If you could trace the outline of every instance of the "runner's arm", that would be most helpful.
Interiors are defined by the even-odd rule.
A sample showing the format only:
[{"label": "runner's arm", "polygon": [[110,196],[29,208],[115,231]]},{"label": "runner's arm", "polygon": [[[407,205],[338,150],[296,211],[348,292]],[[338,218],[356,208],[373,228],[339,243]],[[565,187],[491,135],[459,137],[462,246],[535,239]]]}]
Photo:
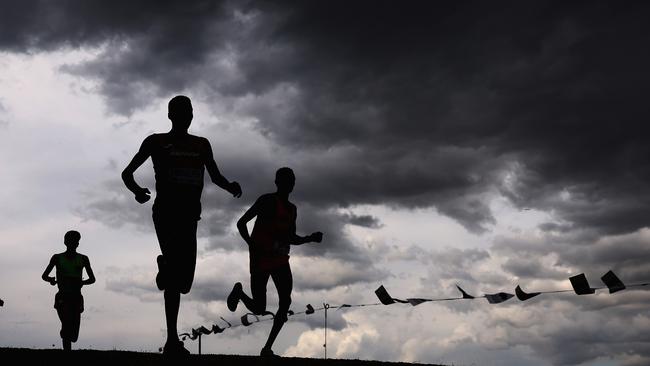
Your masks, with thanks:
[{"label": "runner's arm", "polygon": [[88,279],[82,281],[82,285],[89,285],[95,283],[96,280],[92,269],[90,265],[89,258],[86,256],[84,256],[84,267],[88,276]]},{"label": "runner's arm", "polygon": [[140,203],[144,203],[150,199],[150,193],[149,189],[141,187],[135,181],[133,174],[151,155],[150,141],[150,137],[147,137],[143,142],[140,148],[131,161],[123,171],[121,175],[123,181],[126,186],[135,196],[136,201]]},{"label": "runner's arm", "polygon": [[320,232],[315,232],[309,235],[305,236],[300,236],[296,234],[296,225],[297,211],[295,212],[292,230],[292,236],[290,244],[295,245],[300,245],[312,242],[316,242],[321,243],[323,234]]},{"label": "runner's arm", "polygon": [[258,216],[261,211],[261,196],[244,214],[238,221],[237,226],[239,233],[246,243],[250,246],[252,245],[252,240],[248,230],[247,223],[257,216]]},{"label": "runner's arm", "polygon": [[42,275],[42,279],[47,282],[48,282],[52,285],[56,285],[56,281],[55,277],[53,277],[49,276],[50,272],[52,271],[55,266],[55,256],[52,256],[49,263],[46,268]]},{"label": "runner's arm", "polygon": [[230,182],[223,176],[219,170],[215,160],[214,159],[212,149],[209,141],[205,139],[206,146],[205,157],[205,166],[210,176],[212,182],[221,188],[227,191],[237,198],[241,197],[242,192],[239,184],[236,181]]}]

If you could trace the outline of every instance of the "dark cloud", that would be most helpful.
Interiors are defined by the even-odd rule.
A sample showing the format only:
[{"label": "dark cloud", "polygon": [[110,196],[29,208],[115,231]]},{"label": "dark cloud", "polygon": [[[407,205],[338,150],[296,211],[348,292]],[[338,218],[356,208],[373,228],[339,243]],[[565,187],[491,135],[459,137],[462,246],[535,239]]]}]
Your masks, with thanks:
[{"label": "dark cloud", "polygon": [[[232,124],[245,120],[273,146],[274,159],[258,154],[229,154],[219,159],[230,179],[238,179],[251,195],[238,202],[206,191],[203,235],[211,238],[210,248],[239,249],[226,227],[260,194],[273,190],[271,174],[281,164],[296,169],[299,184],[293,197],[299,208],[299,231],[325,231],[325,243],[296,248],[295,254],[365,264],[371,256],[345,236],[345,224],[376,225],[375,218],[340,213],[359,204],[378,204],[403,208],[435,207],[474,233],[485,233],[496,221],[489,204],[495,193],[507,197],[516,207],[551,212],[552,218],[541,226],[542,238],[520,237],[500,238],[489,252],[438,253],[429,277],[433,281],[456,279],[468,282],[468,291],[477,289],[479,283],[506,284],[506,274],[471,272],[473,265],[498,254],[504,273],[526,279],[558,281],[565,271],[583,272],[596,279],[612,267],[625,282],[649,279],[647,229],[650,216],[650,131],[646,98],[650,91],[648,3],[581,2],[561,3],[537,2],[404,2],[363,1],[347,2],[181,2],[30,2],[7,3],[0,17],[0,48],[14,52],[33,52],[68,47],[98,47],[98,57],[61,67],[64,72],[95,80],[110,112],[126,116],[179,92],[190,91],[193,98],[209,103],[215,114],[231,116]],[[555,364],[575,364],[614,354],[647,360],[646,343],[638,342],[641,325],[628,333],[616,324],[599,334],[595,320],[584,319],[589,326],[550,330],[533,349]],[[145,215],[127,210],[127,197],[101,198],[81,209],[83,216],[116,225],[125,222],[145,222]],[[204,134],[214,141],[217,131],[207,127]],[[251,142],[237,140],[243,151]],[[620,348],[617,343],[605,339],[623,339]]]},{"label": "dark cloud", "polygon": [[564,278],[583,272],[596,284],[601,285],[599,278],[611,269],[627,284],[649,281],[650,277],[650,267],[648,263],[650,243],[650,237],[646,228],[634,233],[624,235],[600,237],[589,233],[578,235],[567,234],[563,235],[548,235],[533,239],[524,236],[502,237],[497,239],[492,250],[494,254],[505,261],[502,268],[508,272],[522,278],[542,280],[560,280],[564,272]]},{"label": "dark cloud", "polygon": [[368,283],[373,284],[378,283],[385,278],[389,276],[389,272],[378,268],[374,265],[369,263],[364,266],[355,261],[346,258],[342,260],[333,260],[326,257],[316,258],[302,257],[292,259],[292,266],[294,273],[294,284],[298,290],[325,290],[332,289],[338,286],[348,286],[360,283]]},{"label": "dark cloud", "polygon": [[[553,210],[560,217],[579,226],[595,227],[605,233],[629,232],[647,225],[648,180],[646,111],[643,98],[650,83],[644,71],[650,57],[643,46],[650,38],[649,28],[641,15],[648,12],[644,3],[621,7],[611,3],[558,5],[541,2],[503,6],[485,3],[412,3],[398,10],[385,2],[281,3],[225,3],[199,2],[187,7],[170,2],[157,3],[152,12],[146,2],[134,8],[124,5],[84,6],[32,4],[37,11],[27,12],[14,5],[7,14],[25,23],[1,41],[6,49],[16,50],[103,44],[105,48],[96,59],[64,67],[69,73],[96,78],[112,112],[126,114],[149,104],[154,98],[193,88],[204,100],[216,102],[215,109],[255,118],[258,130],[273,141],[310,156],[336,148],[340,155],[328,162],[303,161],[308,182],[319,182],[310,189],[311,197],[331,197],[340,204],[383,203],[408,207],[435,206],[474,232],[482,232],[495,222],[485,196],[497,188],[519,206]],[[573,194],[565,204],[552,199],[564,190]]]},{"label": "dark cloud", "polygon": [[533,258],[525,257],[523,258],[510,258],[501,266],[505,271],[521,279],[542,279],[567,280],[567,273],[553,268],[546,268],[543,263],[540,262],[539,258]]}]

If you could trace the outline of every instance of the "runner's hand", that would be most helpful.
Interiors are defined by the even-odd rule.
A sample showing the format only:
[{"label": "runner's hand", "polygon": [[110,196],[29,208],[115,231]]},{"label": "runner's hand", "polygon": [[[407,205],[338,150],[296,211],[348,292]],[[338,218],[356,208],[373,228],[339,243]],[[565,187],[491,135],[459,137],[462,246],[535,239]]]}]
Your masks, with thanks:
[{"label": "runner's hand", "polygon": [[323,237],[323,233],[321,232],[315,232],[310,235],[310,238],[312,242],[320,243],[321,242]]},{"label": "runner's hand", "polygon": [[51,277],[48,282],[53,286],[56,285],[56,279],[53,277]]},{"label": "runner's hand", "polygon": [[142,204],[146,202],[150,199],[150,193],[151,193],[147,188],[143,188],[135,195],[135,199],[138,203]]},{"label": "runner's hand", "polygon": [[237,198],[241,197],[242,193],[241,187],[240,187],[239,183],[233,181],[233,182],[230,183],[228,191],[229,193],[233,194],[233,196]]}]

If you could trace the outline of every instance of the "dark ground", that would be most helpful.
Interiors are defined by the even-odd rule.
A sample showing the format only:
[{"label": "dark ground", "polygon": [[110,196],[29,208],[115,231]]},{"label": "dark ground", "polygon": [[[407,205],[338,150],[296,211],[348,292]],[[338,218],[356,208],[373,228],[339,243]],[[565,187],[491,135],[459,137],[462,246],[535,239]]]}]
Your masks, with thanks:
[{"label": "dark ground", "polygon": [[12,348],[0,348],[0,365],[56,365],[69,366],[76,365],[99,366],[126,366],[173,365],[248,366],[286,365],[295,366],[301,365],[314,366],[410,366],[422,364],[353,360],[302,358],[289,358],[265,359],[255,356],[223,355],[193,355],[180,359],[168,360],[160,354],[135,352],[119,351],[75,350],[67,353],[61,350]]}]

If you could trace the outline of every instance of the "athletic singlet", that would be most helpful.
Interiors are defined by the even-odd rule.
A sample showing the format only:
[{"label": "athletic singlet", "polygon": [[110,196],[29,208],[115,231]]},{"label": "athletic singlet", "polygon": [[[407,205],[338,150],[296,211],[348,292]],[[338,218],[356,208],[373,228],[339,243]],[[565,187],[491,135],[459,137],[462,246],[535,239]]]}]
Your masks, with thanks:
[{"label": "athletic singlet", "polygon": [[250,249],[251,266],[257,269],[268,270],[275,268],[287,263],[289,259],[290,243],[290,237],[294,234],[294,230],[296,217],[294,206],[289,203],[284,202],[273,193],[265,198],[267,201],[263,207],[264,212],[257,217],[251,236],[254,247]]},{"label": "athletic singlet", "polygon": [[63,253],[55,255],[56,278],[58,287],[61,292],[79,292],[81,288],[82,276],[82,272],[84,265],[84,255],[77,253],[72,257],[70,259],[66,254]]},{"label": "athletic singlet", "polygon": [[207,147],[207,139],[187,134],[180,137],[174,137],[166,133],[150,135],[145,141],[150,149],[154,168],[156,184],[156,196],[153,207],[154,213],[158,213],[179,215],[198,220],[201,212],[201,206],[200,201],[203,187],[205,158]]}]

